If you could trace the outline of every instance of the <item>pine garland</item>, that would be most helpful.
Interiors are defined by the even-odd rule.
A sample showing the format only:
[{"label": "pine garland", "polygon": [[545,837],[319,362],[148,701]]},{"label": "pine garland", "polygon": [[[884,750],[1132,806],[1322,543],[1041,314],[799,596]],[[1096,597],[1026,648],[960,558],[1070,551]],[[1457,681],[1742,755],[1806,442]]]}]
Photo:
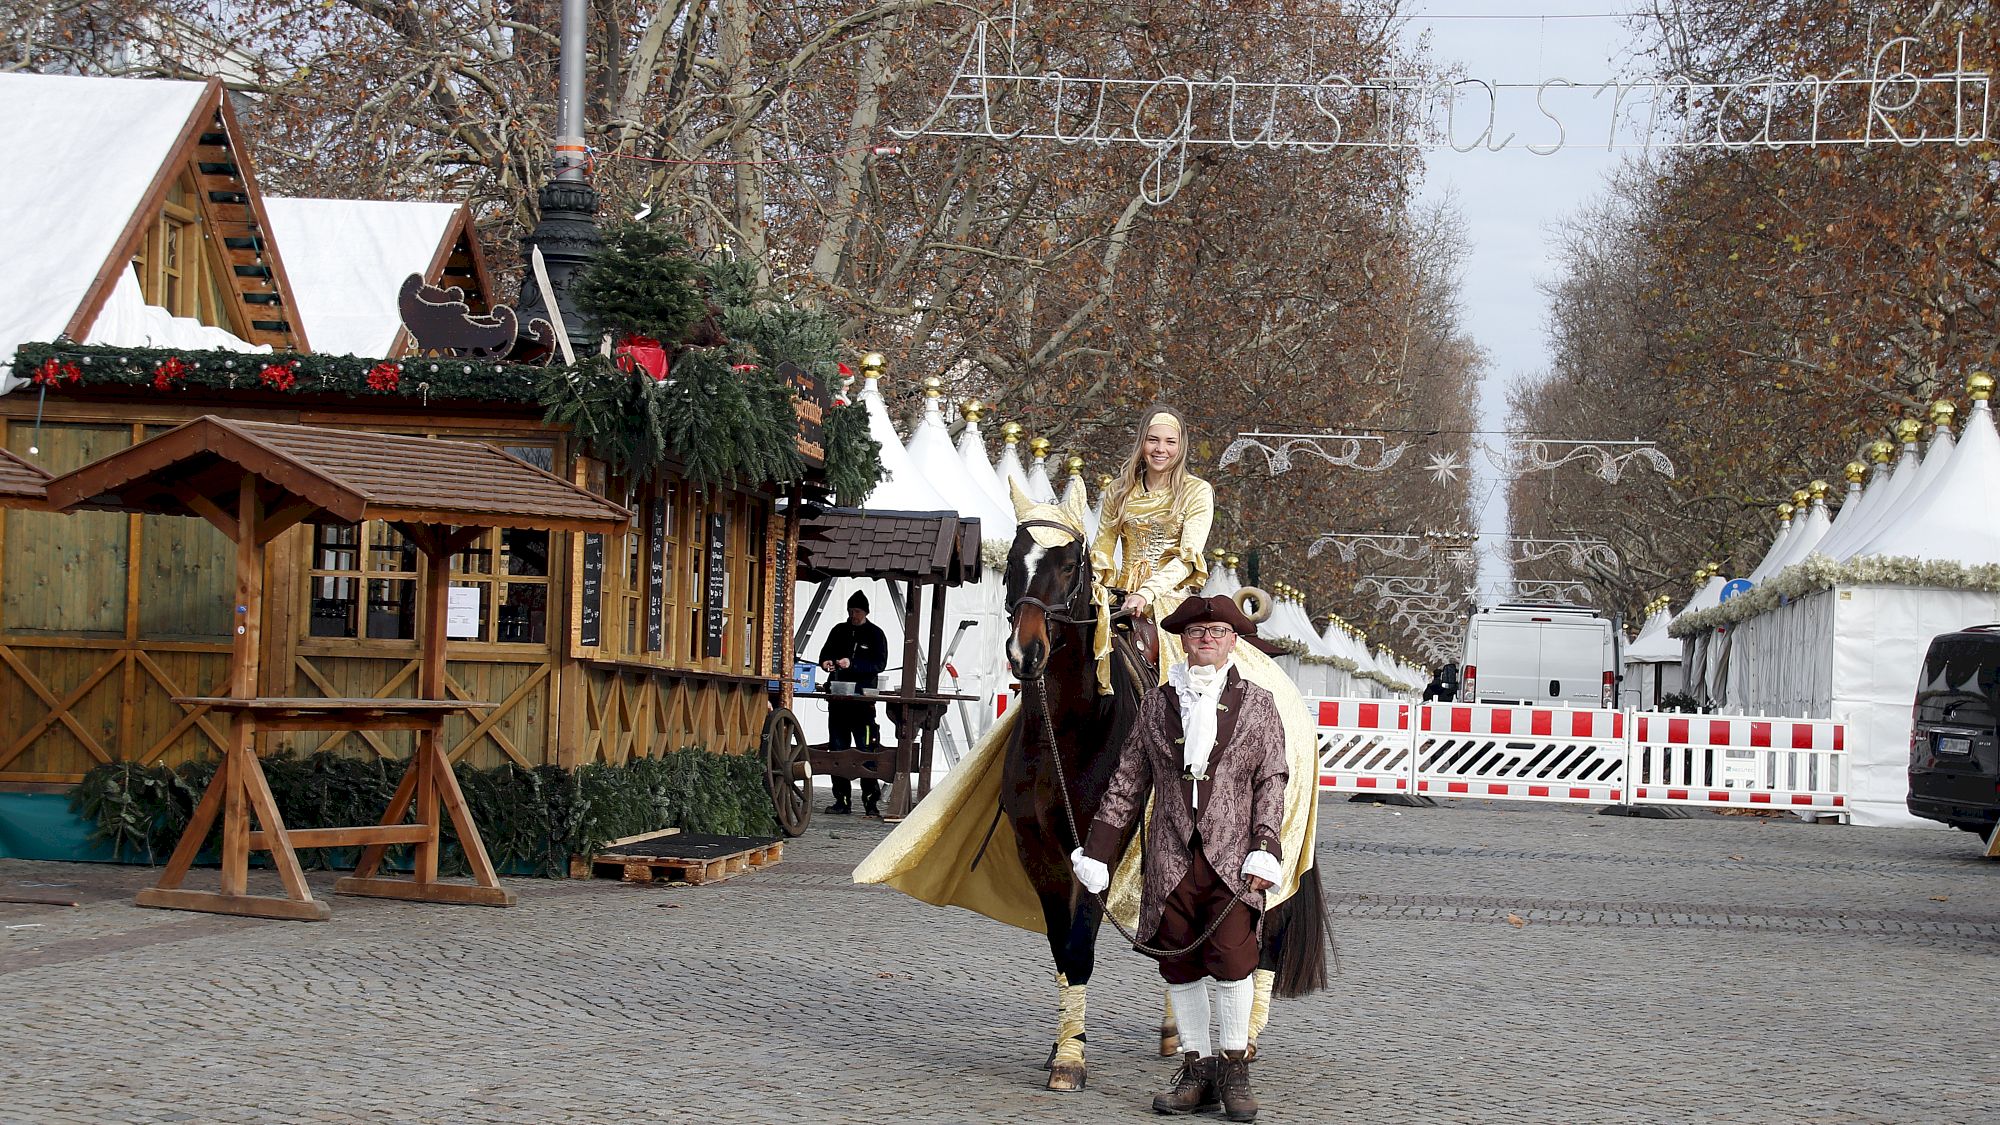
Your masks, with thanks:
[{"label": "pine garland", "polygon": [[870,434],[865,407],[856,402],[835,407],[826,413],[823,425],[826,479],[839,504],[856,507],[872,493],[882,477],[881,446]]},{"label": "pine garland", "polygon": [[[59,386],[65,393],[88,392],[94,388],[145,389],[168,396],[195,390],[288,396],[403,399],[423,402],[530,403],[537,401],[543,370],[528,365],[436,357],[409,357],[394,361],[338,355],[163,349],[89,345],[33,343],[20,346],[11,367],[15,377],[30,381],[52,360],[61,374]],[[369,375],[386,362],[399,372],[393,383]],[[290,381],[264,377],[264,372],[279,365],[286,369]]]},{"label": "pine garland", "polygon": [[[528,769],[513,764],[482,770],[459,762],[454,769],[492,860],[504,872],[562,877],[571,856],[592,854],[609,840],[670,827],[702,833],[766,836],[777,832],[764,781],[762,760],[754,755],[724,755],[688,748],[654,758],[635,758],[622,765],[591,764],[572,771],[551,765]],[[185,763],[177,769],[119,761],[96,766],[71,792],[71,807],[92,825],[93,838],[110,846],[115,859],[162,863],[177,842],[215,770],[213,759]],[[263,759],[263,768],[289,828],[322,828],[375,823],[403,775],[405,761],[355,758],[322,751],[301,759],[287,752]],[[310,849],[299,854],[306,867],[351,867],[359,849]],[[452,875],[466,872],[463,852],[447,821],[442,866]],[[391,864],[406,864],[408,846],[390,849]]]},{"label": "pine garland", "polygon": [[666,342],[679,341],[708,309],[695,283],[698,269],[684,240],[658,225],[625,221],[606,230],[601,250],[578,274],[571,290],[577,307],[598,331],[610,331],[616,339],[633,334]]}]

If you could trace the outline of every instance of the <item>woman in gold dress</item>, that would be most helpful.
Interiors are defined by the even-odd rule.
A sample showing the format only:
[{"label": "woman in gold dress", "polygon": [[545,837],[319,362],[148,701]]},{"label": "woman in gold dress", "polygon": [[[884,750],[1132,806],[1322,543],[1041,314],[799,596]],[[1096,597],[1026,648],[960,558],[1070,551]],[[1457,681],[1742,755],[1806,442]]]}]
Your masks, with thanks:
[{"label": "woman in gold dress", "polygon": [[[1210,485],[1187,472],[1185,426],[1179,414],[1168,407],[1152,407],[1145,414],[1134,448],[1103,500],[1103,515],[1091,549],[1091,567],[1100,585],[1096,594],[1101,616],[1112,606],[1113,590],[1123,594],[1117,608],[1159,622],[1205,583],[1207,576],[1204,552],[1214,516],[1214,493]],[[1160,633],[1160,671],[1163,679],[1167,669],[1184,658],[1178,636]],[[1109,629],[1101,626],[1098,634],[1099,692],[1110,693],[1108,662]]]}]

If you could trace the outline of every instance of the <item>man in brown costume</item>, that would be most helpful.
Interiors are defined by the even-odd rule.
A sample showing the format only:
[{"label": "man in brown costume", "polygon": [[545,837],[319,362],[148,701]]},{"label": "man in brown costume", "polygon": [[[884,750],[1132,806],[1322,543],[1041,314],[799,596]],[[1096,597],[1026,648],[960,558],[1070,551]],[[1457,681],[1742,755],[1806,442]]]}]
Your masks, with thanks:
[{"label": "man in brown costume", "polygon": [[[1272,694],[1239,675],[1230,658],[1240,636],[1254,636],[1255,627],[1229,597],[1188,597],[1160,626],[1182,637],[1188,662],[1171,667],[1167,683],[1149,693],[1096,818],[1071,861],[1084,888],[1100,893],[1107,885],[1123,831],[1151,798],[1153,811],[1142,840],[1143,885],[1139,939],[1154,950],[1185,951],[1159,960],[1187,1052],[1171,1088],[1154,1098],[1153,1108],[1160,1113],[1193,1113],[1220,1105],[1231,1121],[1252,1121],[1258,1108],[1249,1083],[1248,1037],[1265,889],[1281,878],[1280,842],[1288,775],[1284,726]],[[1219,1010],[1221,1054],[1210,1051],[1210,985]]]}]

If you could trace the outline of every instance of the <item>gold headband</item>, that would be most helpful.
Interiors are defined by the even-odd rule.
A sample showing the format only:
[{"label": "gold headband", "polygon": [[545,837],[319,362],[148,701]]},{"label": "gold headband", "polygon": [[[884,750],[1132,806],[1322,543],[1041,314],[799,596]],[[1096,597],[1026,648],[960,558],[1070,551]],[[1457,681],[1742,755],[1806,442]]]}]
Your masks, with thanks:
[{"label": "gold headband", "polygon": [[1180,420],[1174,415],[1164,411],[1160,411],[1151,416],[1146,425],[1147,431],[1155,426],[1166,425],[1178,432],[1182,430]]}]

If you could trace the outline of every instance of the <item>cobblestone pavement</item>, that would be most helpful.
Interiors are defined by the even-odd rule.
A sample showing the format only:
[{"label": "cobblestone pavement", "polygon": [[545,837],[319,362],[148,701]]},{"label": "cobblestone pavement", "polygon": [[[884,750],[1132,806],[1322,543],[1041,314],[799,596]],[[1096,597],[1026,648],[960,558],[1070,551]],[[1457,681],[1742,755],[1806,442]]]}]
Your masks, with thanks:
[{"label": "cobblestone pavement", "polygon": [[[1042,1091],[1039,1068],[1054,1027],[1055,995],[1040,938],[848,882],[847,871],[885,831],[877,822],[820,817],[777,867],[703,889],[513,880],[521,904],[507,911],[338,898],[329,924],[279,923],[135,909],[128,898],[150,875],[142,869],[0,861],[0,890],[62,882],[83,906],[0,906],[0,1122],[1087,1122],[1152,1120],[1144,1105],[1170,1068],[1152,1054],[1160,993],[1152,969],[1107,932],[1091,997],[1090,1088],[1074,1095]],[[1280,1005],[1254,1073],[1268,1122],[2000,1122],[2000,1007],[1991,1000],[2000,953],[2000,873],[1962,833],[1857,829],[1748,816],[1662,822],[1593,816],[1584,808],[1463,804],[1421,811],[1327,801],[1321,845],[1343,968],[1332,993]]]}]

